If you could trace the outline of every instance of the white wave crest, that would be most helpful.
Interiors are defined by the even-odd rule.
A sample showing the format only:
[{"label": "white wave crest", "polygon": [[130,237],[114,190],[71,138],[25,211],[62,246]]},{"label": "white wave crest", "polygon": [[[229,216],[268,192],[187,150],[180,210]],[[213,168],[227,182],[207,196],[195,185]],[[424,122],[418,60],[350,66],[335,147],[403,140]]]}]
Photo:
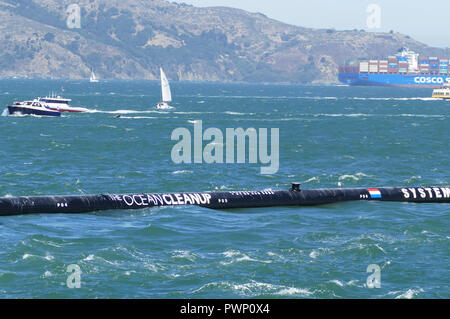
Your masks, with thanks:
[{"label": "white wave crest", "polygon": [[415,289],[409,289],[405,292],[395,297],[395,299],[411,299],[418,295],[420,293],[425,291],[421,288]]},{"label": "white wave crest", "polygon": [[216,282],[208,283],[195,290],[194,292],[199,292],[203,290],[211,287],[216,288],[220,288],[233,291],[240,295],[247,296],[272,295],[285,296],[292,296],[305,297],[309,296],[313,294],[310,290],[306,289],[266,283],[254,281],[248,282],[249,283],[238,284],[227,282]]},{"label": "white wave crest", "polygon": [[365,177],[369,177],[369,176],[363,173],[359,172],[359,173],[353,175],[349,174],[342,175],[337,179],[341,181],[343,180],[347,180],[351,179],[355,181],[359,181],[361,178]]},{"label": "white wave crest", "polygon": [[173,174],[189,174],[193,173],[193,171],[187,170],[178,170],[180,171],[175,171],[171,173]]}]

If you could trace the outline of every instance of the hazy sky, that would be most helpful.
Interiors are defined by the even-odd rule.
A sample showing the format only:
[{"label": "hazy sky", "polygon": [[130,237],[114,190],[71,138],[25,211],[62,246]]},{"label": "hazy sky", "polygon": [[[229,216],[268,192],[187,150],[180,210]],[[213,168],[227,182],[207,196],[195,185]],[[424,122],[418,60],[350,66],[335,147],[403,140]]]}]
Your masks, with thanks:
[{"label": "hazy sky", "polygon": [[[179,0],[175,2],[183,2],[197,6],[226,6],[240,8],[252,12],[260,12],[270,17],[287,23],[306,27],[321,28],[334,28],[338,30],[353,29],[364,29],[368,31],[376,31],[387,32],[391,30],[409,35],[415,39],[432,46],[445,47],[450,47],[450,0],[325,0]],[[379,15],[380,19],[376,19],[377,13],[375,8],[380,8]],[[372,3],[378,7],[371,7],[370,13],[366,11]],[[370,16],[369,26],[366,22]],[[378,25],[379,20],[379,28],[373,28]]]}]

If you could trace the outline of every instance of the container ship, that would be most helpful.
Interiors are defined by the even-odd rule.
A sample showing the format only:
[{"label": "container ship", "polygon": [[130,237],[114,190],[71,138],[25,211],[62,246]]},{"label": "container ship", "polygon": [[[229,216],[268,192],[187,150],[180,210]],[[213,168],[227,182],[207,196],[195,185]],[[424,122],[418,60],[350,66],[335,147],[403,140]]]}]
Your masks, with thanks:
[{"label": "container ship", "polygon": [[411,87],[440,88],[445,84],[450,82],[450,74],[448,71],[449,59],[436,57],[422,57],[418,54],[404,47],[399,53],[384,60],[373,60],[359,61],[359,65],[355,66],[341,66],[339,69],[339,81],[345,84],[351,85],[370,86],[388,86]]}]

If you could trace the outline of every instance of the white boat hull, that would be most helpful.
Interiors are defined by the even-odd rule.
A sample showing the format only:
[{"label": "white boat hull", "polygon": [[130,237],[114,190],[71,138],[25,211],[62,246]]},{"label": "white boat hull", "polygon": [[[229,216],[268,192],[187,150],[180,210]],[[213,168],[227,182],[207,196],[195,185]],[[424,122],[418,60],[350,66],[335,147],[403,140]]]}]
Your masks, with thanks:
[{"label": "white boat hull", "polygon": [[161,102],[157,104],[156,108],[159,109],[172,109],[173,107],[169,105],[165,102]]}]

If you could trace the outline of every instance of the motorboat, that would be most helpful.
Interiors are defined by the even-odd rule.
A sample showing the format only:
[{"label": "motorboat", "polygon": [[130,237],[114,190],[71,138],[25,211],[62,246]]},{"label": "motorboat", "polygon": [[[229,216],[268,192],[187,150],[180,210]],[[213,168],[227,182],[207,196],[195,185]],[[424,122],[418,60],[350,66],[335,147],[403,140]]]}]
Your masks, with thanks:
[{"label": "motorboat", "polygon": [[46,116],[61,117],[61,112],[50,109],[44,104],[36,99],[32,101],[16,102],[14,104],[7,107],[8,109],[9,115],[27,115]]}]

